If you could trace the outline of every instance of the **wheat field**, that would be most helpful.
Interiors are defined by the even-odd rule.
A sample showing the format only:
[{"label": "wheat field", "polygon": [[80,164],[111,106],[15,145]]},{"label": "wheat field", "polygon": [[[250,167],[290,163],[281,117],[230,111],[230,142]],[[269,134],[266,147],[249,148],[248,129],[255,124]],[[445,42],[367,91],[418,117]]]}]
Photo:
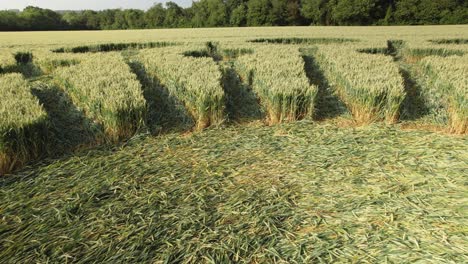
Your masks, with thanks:
[{"label": "wheat field", "polygon": [[86,263],[90,262],[157,263],[468,263],[466,188],[468,164],[468,25],[448,26],[206,28],[114,31],[0,32],[0,228],[0,258],[8,263]]}]

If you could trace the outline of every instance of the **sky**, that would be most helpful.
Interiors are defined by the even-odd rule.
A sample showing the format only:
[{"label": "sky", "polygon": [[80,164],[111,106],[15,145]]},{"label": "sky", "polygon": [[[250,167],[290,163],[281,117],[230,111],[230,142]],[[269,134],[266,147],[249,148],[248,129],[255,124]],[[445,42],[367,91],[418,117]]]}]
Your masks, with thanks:
[{"label": "sky", "polygon": [[[0,0],[0,10],[11,9],[21,9],[21,10],[27,6],[35,6],[55,10],[79,10],[88,9],[97,10],[117,8],[121,8],[125,9],[132,8],[145,10],[152,6],[155,3],[162,3],[167,1],[165,0]],[[172,1],[183,7],[191,6],[192,0],[172,0]]]}]

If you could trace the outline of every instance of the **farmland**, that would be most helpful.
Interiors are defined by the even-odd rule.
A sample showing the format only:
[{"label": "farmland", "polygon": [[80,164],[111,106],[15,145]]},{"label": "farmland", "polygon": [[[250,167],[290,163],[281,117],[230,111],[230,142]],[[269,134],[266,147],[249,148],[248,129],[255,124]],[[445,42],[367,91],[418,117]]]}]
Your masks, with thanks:
[{"label": "farmland", "polygon": [[460,263],[468,261],[466,186],[468,164],[468,26],[421,26],[417,27],[302,27],[189,29],[82,32],[22,32],[0,33],[0,176],[0,258],[12,262],[88,262],[221,263],[399,262]]}]

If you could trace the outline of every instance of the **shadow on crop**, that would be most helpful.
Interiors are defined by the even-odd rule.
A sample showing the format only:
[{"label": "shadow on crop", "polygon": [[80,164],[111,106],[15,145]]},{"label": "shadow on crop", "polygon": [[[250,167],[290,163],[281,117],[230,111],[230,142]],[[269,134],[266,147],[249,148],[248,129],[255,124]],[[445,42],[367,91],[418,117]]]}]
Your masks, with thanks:
[{"label": "shadow on crop", "polygon": [[207,41],[203,49],[199,50],[193,50],[182,53],[184,56],[197,58],[202,57],[212,58],[214,62],[218,65],[222,74],[222,78],[221,82],[226,98],[226,110],[229,121],[240,122],[247,122],[264,118],[264,114],[257,98],[251,87],[251,82],[243,82],[237,73],[234,68],[234,60],[241,55],[254,53],[252,49],[220,49],[219,43],[210,41]]},{"label": "shadow on crop", "polygon": [[412,75],[410,70],[403,66],[405,65],[400,65],[399,70],[404,82],[404,85],[406,93],[406,97],[401,105],[400,112],[400,120],[415,120],[420,118],[428,114],[428,109],[425,103],[424,97],[422,96],[421,91],[422,89]]},{"label": "shadow on crop", "polygon": [[44,75],[42,71],[38,66],[31,62],[23,64],[21,64],[10,65],[0,69],[0,74],[17,73],[19,73],[23,75],[23,77],[27,79],[39,77],[39,76]]},{"label": "shadow on crop", "polygon": [[139,61],[131,60],[127,62],[132,71],[137,77],[142,86],[143,91],[143,95],[146,101],[148,109],[147,120],[147,125],[152,135],[169,132],[179,132],[189,130],[194,126],[194,121],[183,104],[183,103],[169,93],[167,89],[161,84],[159,80],[149,75],[146,71],[144,66]]},{"label": "shadow on crop", "polygon": [[265,117],[258,99],[256,95],[253,91],[250,85],[242,81],[232,65],[228,65],[223,66],[222,72],[223,76],[222,81],[223,88],[227,99],[226,102],[226,107],[229,118],[233,121],[238,122],[258,120]]},{"label": "shadow on crop", "polygon": [[30,52],[17,52],[11,55],[15,58],[16,64],[9,65],[5,67],[0,67],[0,73],[19,73],[23,75],[23,77],[27,79],[37,77],[43,75],[42,70],[37,66],[33,62],[34,55]]},{"label": "shadow on crop", "polygon": [[[419,54],[415,53],[407,48],[405,40],[387,40],[387,47],[388,50],[387,55],[392,56],[399,68],[399,72],[402,78],[406,94],[405,98],[400,107],[400,120],[416,120],[428,114],[428,107],[426,106],[424,98],[422,94],[422,88],[416,80],[416,76],[411,72],[412,65],[422,58],[425,53],[424,52]],[[426,55],[431,55],[444,56],[444,54],[437,51],[428,49]],[[418,60],[413,59],[415,54],[419,56]]]},{"label": "shadow on crop", "polygon": [[318,120],[322,120],[334,118],[348,113],[347,107],[330,88],[322,70],[320,68],[311,53],[311,51],[305,50],[303,53],[304,66],[307,78],[308,78],[310,83],[316,85],[318,89],[315,105],[314,119]]},{"label": "shadow on crop", "polygon": [[387,40],[387,48],[370,48],[357,50],[360,52],[370,54],[377,54],[391,56],[396,64],[398,65],[400,76],[402,77],[406,95],[404,100],[400,106],[400,119],[402,120],[413,121],[421,118],[429,113],[429,109],[426,105],[424,97],[422,94],[422,88],[416,80],[416,76],[411,72],[412,65],[426,56],[433,55],[442,57],[452,55],[457,55],[460,53],[449,51],[445,52],[438,49],[429,49],[411,50],[407,48],[405,40]]},{"label": "shadow on crop", "polygon": [[95,144],[102,134],[102,128],[84,115],[72,102],[68,95],[61,89],[56,86],[40,85],[41,84],[32,87],[32,94],[37,97],[40,103],[44,108],[48,115],[49,119],[49,141],[48,148],[49,156],[54,157],[71,151],[81,147],[89,146]]}]

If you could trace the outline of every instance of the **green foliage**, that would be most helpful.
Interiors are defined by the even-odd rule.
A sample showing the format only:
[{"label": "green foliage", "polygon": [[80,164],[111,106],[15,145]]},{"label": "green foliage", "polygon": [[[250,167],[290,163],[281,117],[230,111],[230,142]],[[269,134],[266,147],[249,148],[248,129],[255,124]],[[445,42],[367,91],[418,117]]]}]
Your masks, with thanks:
[{"label": "green foliage", "polygon": [[166,15],[164,21],[164,27],[173,28],[188,26],[188,21],[186,15],[186,11],[181,7],[174,2],[170,1],[166,3]]},{"label": "green foliage", "polygon": [[431,1],[433,0],[402,0],[400,1],[396,1],[396,6],[394,14],[394,21],[398,24],[464,24],[468,23],[468,2],[462,2],[455,0]]},{"label": "green foliage", "polygon": [[164,23],[164,20],[166,16],[166,10],[161,3],[158,3],[154,5],[146,12],[145,13],[144,18],[146,25],[147,28],[154,28],[163,27]]},{"label": "green foliage", "polygon": [[342,0],[337,2],[337,5],[333,7],[333,20],[339,25],[366,25],[370,24],[372,12],[375,11],[376,3],[379,0],[350,0],[344,1]]},{"label": "green foliage", "polygon": [[191,25],[195,27],[214,27],[226,25],[228,21],[226,6],[222,0],[201,0],[193,3],[192,8],[192,14]]},{"label": "green foliage", "polygon": [[384,18],[383,19],[382,24],[385,25],[390,25],[392,21],[393,17],[393,8],[390,4],[387,8],[387,10]]},{"label": "green foliage", "polygon": [[264,25],[269,26],[273,25],[273,20],[269,12],[271,12],[270,11],[272,7],[271,2],[268,0],[249,0],[247,6],[248,9],[247,14],[247,25],[250,26],[260,26]]},{"label": "green foliage", "polygon": [[18,15],[22,19],[25,26],[28,30],[38,30],[57,29],[61,29],[65,28],[65,24],[62,19],[61,15],[51,10],[38,8],[36,7],[28,6]]},{"label": "green foliage", "polygon": [[244,26],[247,24],[247,19],[246,12],[247,14],[247,9],[246,5],[242,4],[238,6],[232,11],[230,18],[230,25],[239,27]]},{"label": "green foliage", "polygon": [[5,11],[1,10],[0,13],[0,31],[13,31],[20,30],[24,28],[23,21],[19,18],[17,13],[12,11]]},{"label": "green foliage", "polygon": [[309,23],[316,25],[329,25],[331,22],[331,10],[330,5],[327,0],[302,0],[301,14],[305,17],[304,18],[308,19]]},{"label": "green foliage", "polygon": [[83,11],[68,11],[61,14],[51,10],[34,7],[29,7],[19,13],[8,11],[0,11],[0,30],[52,30],[71,29],[78,30],[164,28],[189,27],[257,26],[312,25],[380,25],[403,24],[468,24],[468,2],[453,0],[434,1],[430,0],[395,0],[391,1],[379,0],[236,0],[225,1],[219,0],[201,0],[193,2],[191,7],[183,8],[173,2],[158,3],[146,11],[131,9],[124,10],[118,9],[111,9],[100,11],[87,10]]}]

